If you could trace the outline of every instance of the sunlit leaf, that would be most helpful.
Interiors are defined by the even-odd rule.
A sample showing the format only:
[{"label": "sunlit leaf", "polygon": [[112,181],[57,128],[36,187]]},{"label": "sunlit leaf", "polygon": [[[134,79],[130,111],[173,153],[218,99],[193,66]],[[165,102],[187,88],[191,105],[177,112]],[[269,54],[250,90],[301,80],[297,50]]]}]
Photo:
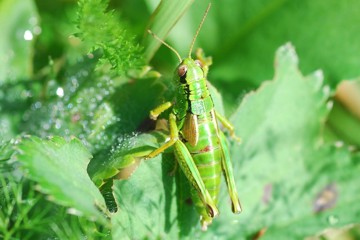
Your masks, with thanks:
[{"label": "sunlit leaf", "polygon": [[67,143],[63,138],[55,137],[50,140],[42,140],[36,137],[31,137],[24,140],[18,147],[19,154],[17,156],[18,160],[24,165],[24,170],[27,171],[30,178],[39,183],[39,189],[48,195],[55,202],[69,208],[69,212],[76,214],[88,216],[87,217],[104,223],[105,215],[98,210],[106,211],[105,203],[99,191],[91,181],[87,174],[86,169],[88,163],[91,157],[91,155],[81,143],[78,139],[73,139]]}]

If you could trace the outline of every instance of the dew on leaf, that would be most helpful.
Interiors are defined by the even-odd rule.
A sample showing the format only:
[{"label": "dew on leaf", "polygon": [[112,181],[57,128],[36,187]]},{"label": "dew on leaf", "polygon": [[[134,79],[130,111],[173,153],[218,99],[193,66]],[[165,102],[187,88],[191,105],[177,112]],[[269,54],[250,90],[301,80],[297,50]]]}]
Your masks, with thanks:
[{"label": "dew on leaf", "polygon": [[38,20],[36,16],[33,16],[29,18],[28,23],[31,25],[36,25],[38,22]]},{"label": "dew on leaf", "polygon": [[60,119],[56,119],[55,123],[55,127],[56,129],[60,129],[62,125],[62,124]]},{"label": "dew on leaf", "polygon": [[85,77],[89,75],[88,71],[85,70],[81,70],[79,74],[84,77]]},{"label": "dew on leaf", "polygon": [[21,93],[21,97],[24,98],[28,98],[32,96],[32,95],[31,91],[27,90],[23,90]]},{"label": "dew on leaf", "polygon": [[62,87],[58,87],[56,91],[56,93],[59,97],[63,97],[64,95],[64,89]]},{"label": "dew on leaf", "polygon": [[49,130],[50,128],[50,124],[46,123],[44,124],[43,125],[43,129],[45,130]]},{"label": "dew on leaf", "polygon": [[75,101],[79,104],[81,104],[83,102],[83,98],[79,98]]},{"label": "dew on leaf", "polygon": [[74,208],[68,208],[67,211],[68,214],[77,215],[79,216],[83,214],[78,210]]},{"label": "dew on leaf", "polygon": [[35,26],[33,29],[34,34],[36,35],[40,35],[42,31],[41,27],[39,26]]},{"label": "dew on leaf", "polygon": [[328,101],[326,105],[326,107],[329,111],[330,110],[332,109],[334,104],[333,101]]},{"label": "dew on leaf", "polygon": [[338,223],[339,222],[339,218],[338,217],[334,215],[331,215],[327,217],[327,220],[330,225],[334,225]]},{"label": "dew on leaf", "polygon": [[339,140],[334,143],[335,147],[340,148],[344,146],[344,142]]},{"label": "dew on leaf", "polygon": [[322,90],[323,90],[323,92],[327,97],[330,93],[331,89],[329,85],[325,85]]},{"label": "dew on leaf", "polygon": [[24,36],[23,36],[26,41],[31,41],[33,39],[33,35],[31,31],[30,30],[26,30],[24,33]]}]

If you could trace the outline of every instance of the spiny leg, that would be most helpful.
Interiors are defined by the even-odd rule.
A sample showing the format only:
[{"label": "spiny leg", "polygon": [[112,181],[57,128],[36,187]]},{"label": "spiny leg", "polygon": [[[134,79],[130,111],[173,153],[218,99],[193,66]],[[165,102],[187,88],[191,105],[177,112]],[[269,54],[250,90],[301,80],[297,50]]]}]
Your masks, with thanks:
[{"label": "spiny leg", "polygon": [[223,126],[229,131],[231,137],[238,142],[242,141],[241,140],[240,138],[235,135],[234,127],[230,122],[229,120],[228,120],[223,116],[216,111],[215,112],[216,118],[220,121]]},{"label": "spiny leg", "polygon": [[232,211],[235,213],[239,213],[242,211],[238,195],[236,188],[235,183],[233,172],[233,169],[227,144],[225,136],[220,130],[219,132],[219,136],[221,147],[223,152],[222,165],[223,171],[228,189],[228,190],[232,204]]}]

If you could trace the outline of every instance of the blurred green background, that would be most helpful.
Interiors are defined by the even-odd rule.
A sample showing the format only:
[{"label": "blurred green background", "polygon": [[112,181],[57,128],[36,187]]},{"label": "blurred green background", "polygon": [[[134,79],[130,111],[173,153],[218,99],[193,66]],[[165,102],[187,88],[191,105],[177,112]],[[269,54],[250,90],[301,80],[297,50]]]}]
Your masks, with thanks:
[{"label": "blurred green background", "polygon": [[[224,218],[215,220],[214,226],[206,233],[199,232],[196,216],[189,206],[182,206],[179,193],[181,174],[173,178],[167,176],[167,170],[171,169],[173,157],[167,154],[141,166],[128,181],[114,181],[114,195],[120,209],[128,209],[108,216],[107,223],[102,219],[92,222],[94,208],[77,209],[81,202],[73,199],[76,187],[67,194],[61,194],[66,187],[65,181],[51,182],[58,172],[37,167],[42,156],[50,156],[44,162],[60,161],[65,154],[65,150],[53,150],[58,146],[65,146],[72,137],[80,139],[86,150],[79,150],[75,145],[73,160],[84,159],[79,168],[86,166],[91,179],[112,179],[119,170],[119,157],[130,153],[121,149],[133,146],[127,142],[138,141],[145,146],[155,146],[153,139],[144,134],[154,128],[147,118],[149,110],[173,96],[172,76],[178,62],[176,55],[146,33],[149,28],[176,49],[183,57],[187,56],[192,39],[210,1],[135,0],[87,1],[63,0],[0,0],[0,153],[1,195],[0,236],[6,239],[21,239],[41,236],[69,239],[73,236],[94,238],[139,239],[197,238],[202,239],[255,239],[264,230],[264,239],[318,239],[358,239],[360,214],[358,184],[360,133],[360,32],[357,27],[360,20],[360,2],[355,0],[337,1],[309,0],[301,1],[279,0],[213,0],[211,9],[196,41],[194,49],[201,47],[213,59],[208,78],[221,95],[225,114],[234,124],[243,141],[240,147],[231,143],[232,157],[245,213],[239,216],[230,216],[226,193],[222,191]],[[55,144],[40,140],[20,145],[26,134],[40,137],[59,136],[66,140],[54,140]],[[142,217],[151,218],[156,213],[164,224],[149,221],[141,222]],[[69,207],[86,212],[80,217],[67,214]],[[100,188],[108,206],[112,199]],[[43,155],[37,156],[31,149],[45,150]],[[159,199],[160,203],[149,208],[146,204]],[[47,210],[43,212],[35,202],[45,204]],[[65,163],[58,167],[60,172],[70,166]],[[50,230],[44,228],[49,222],[54,222]],[[152,179],[161,183],[154,186],[149,183]],[[35,185],[40,185],[41,192],[35,191]],[[16,218],[37,219],[29,222]],[[323,202],[318,210],[316,200]],[[187,223],[185,213],[191,218]],[[152,189],[153,195],[144,190]],[[24,205],[22,200],[32,203]]]}]

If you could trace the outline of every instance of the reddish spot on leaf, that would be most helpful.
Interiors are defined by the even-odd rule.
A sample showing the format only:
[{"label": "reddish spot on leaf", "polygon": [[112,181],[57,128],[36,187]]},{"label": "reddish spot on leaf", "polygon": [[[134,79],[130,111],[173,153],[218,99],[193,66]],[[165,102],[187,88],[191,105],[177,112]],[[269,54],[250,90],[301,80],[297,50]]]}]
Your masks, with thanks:
[{"label": "reddish spot on leaf", "polygon": [[265,233],[267,229],[268,228],[263,228],[257,232],[252,238],[252,240],[256,240],[261,238]]},{"label": "reddish spot on leaf", "polygon": [[272,184],[269,184],[265,185],[263,192],[263,196],[262,199],[263,203],[268,204],[271,198],[272,194]]},{"label": "reddish spot on leaf", "polygon": [[314,201],[313,206],[313,211],[317,213],[320,212],[324,211],[335,206],[337,200],[338,194],[337,190],[336,185],[332,183],[332,184],[327,185],[325,188],[320,191]]}]

